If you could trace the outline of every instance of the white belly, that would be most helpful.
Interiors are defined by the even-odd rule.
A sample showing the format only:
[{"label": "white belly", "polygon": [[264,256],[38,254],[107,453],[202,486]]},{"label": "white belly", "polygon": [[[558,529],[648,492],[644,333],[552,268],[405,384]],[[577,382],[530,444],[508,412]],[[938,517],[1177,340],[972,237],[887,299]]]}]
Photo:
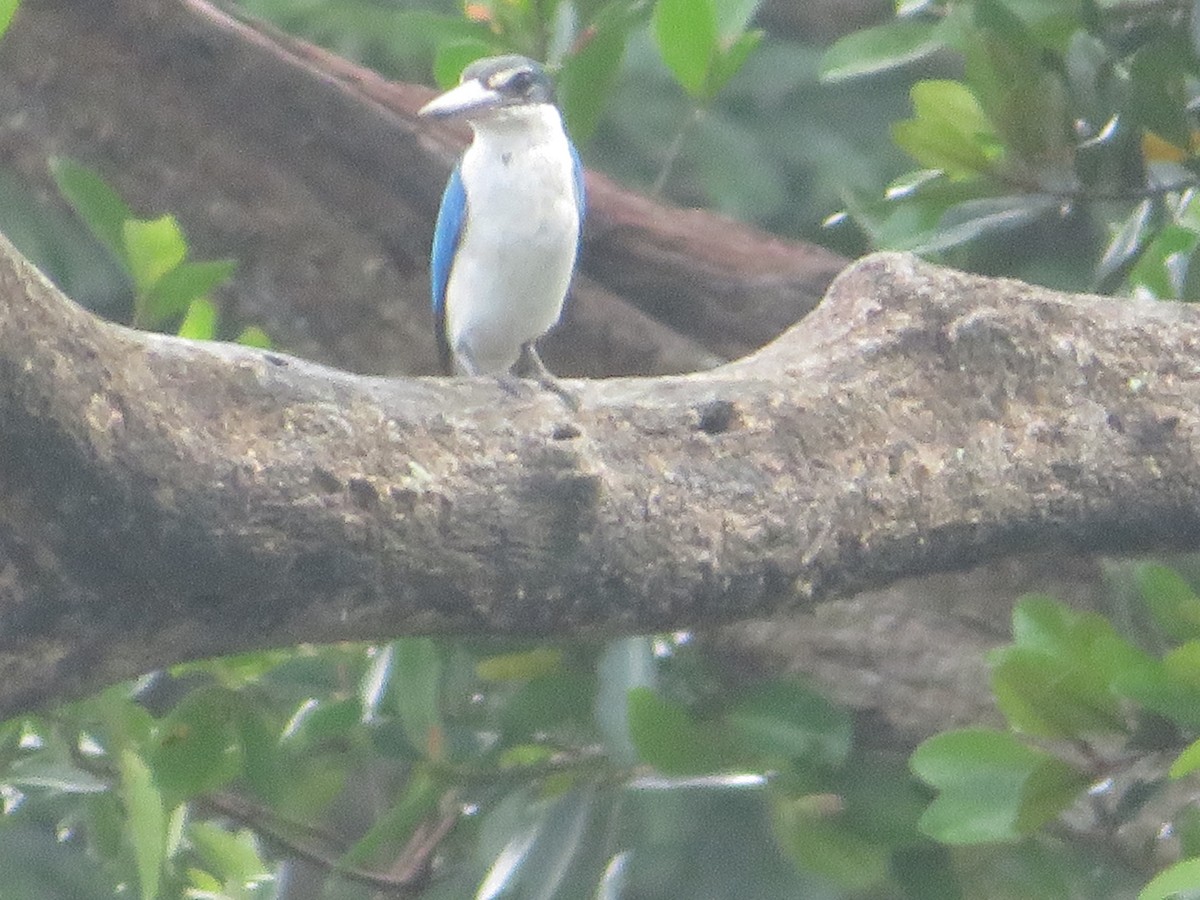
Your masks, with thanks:
[{"label": "white belly", "polygon": [[573,270],[579,234],[573,169],[564,134],[560,142],[541,151],[519,146],[517,137],[478,134],[475,141],[464,156],[462,174],[467,190],[468,217],[447,286],[446,305],[447,337],[461,367],[476,374],[505,374],[517,360],[523,344],[539,338],[558,321]]}]

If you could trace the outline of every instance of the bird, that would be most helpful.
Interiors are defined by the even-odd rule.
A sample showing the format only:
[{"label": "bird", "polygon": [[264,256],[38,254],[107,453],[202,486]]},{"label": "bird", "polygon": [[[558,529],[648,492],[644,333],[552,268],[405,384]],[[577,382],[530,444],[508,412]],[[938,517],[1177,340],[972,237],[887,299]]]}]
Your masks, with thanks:
[{"label": "bird", "polygon": [[547,387],[559,390],[536,350],[536,342],[559,321],[578,255],[586,203],[582,164],[556,104],[553,82],[543,65],[523,56],[506,55],[480,59],[464,68],[458,85],[422,106],[417,115],[434,119],[465,119],[474,130],[473,140],[452,172],[443,194],[431,249],[431,288],[439,361],[444,374],[490,375],[531,374]]}]

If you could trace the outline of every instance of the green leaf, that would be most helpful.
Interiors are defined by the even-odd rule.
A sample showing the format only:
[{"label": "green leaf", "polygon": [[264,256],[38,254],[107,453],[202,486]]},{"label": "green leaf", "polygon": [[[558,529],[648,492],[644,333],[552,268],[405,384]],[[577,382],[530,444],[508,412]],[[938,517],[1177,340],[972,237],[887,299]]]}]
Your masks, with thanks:
[{"label": "green leaf", "polygon": [[1192,67],[1189,50],[1181,34],[1169,39],[1145,44],[1136,51],[1129,67],[1132,91],[1130,110],[1136,121],[1176,147],[1189,147],[1191,130],[1187,109],[1189,98],[1184,76]]},{"label": "green leaf", "polygon": [[980,198],[964,201],[947,209],[937,227],[914,238],[912,252],[923,253],[939,252],[990,235],[1014,230],[1025,227],[1050,214],[1058,211],[1060,204],[1055,198],[1033,194],[1021,194],[1008,196]]},{"label": "green leaf", "polygon": [[889,849],[866,839],[848,828],[831,815],[822,798],[807,796],[772,803],[772,819],[773,829],[779,843],[803,870],[818,873],[830,879],[846,891],[863,892],[885,880],[888,874],[890,859]]},{"label": "green leaf", "polygon": [[759,46],[764,35],[760,29],[744,33],[715,55],[707,86],[707,92],[710,97],[718,94],[742,67],[751,53]]},{"label": "green leaf", "polygon": [[415,637],[399,639],[393,643],[395,656],[391,695],[408,740],[417,751],[431,759],[440,759],[445,752],[439,702],[441,689],[442,663],[436,644],[432,639]]},{"label": "green leaf", "polygon": [[214,304],[207,299],[199,298],[191,302],[184,319],[177,332],[178,336],[196,340],[213,340],[216,336],[218,312]]},{"label": "green leaf", "polygon": [[126,812],[126,836],[132,847],[137,868],[142,900],[155,900],[158,894],[162,870],[166,855],[168,821],[161,797],[154,783],[150,768],[133,750],[121,750],[117,759],[121,778],[121,794]]},{"label": "green leaf", "polygon": [[1130,271],[1128,280],[1131,287],[1142,289],[1158,299],[1177,299],[1181,294],[1187,273],[1184,264],[1188,262],[1200,245],[1200,235],[1188,228],[1177,225],[1167,225],[1151,241]]},{"label": "green leaf", "polygon": [[707,99],[706,86],[713,59],[718,49],[717,23],[713,0],[658,0],[652,19],[654,38],[663,62],[679,84],[694,98],[700,100]]},{"label": "green leaf", "polygon": [[551,647],[540,647],[531,650],[487,657],[479,661],[475,667],[476,675],[483,681],[513,681],[524,680],[561,671],[563,660],[562,649]]},{"label": "green leaf", "polygon": [[1017,730],[1048,737],[1074,737],[1089,733],[1123,733],[1127,726],[1116,683],[1156,668],[1157,662],[1119,636],[1109,621],[1098,614],[1076,612],[1048,597],[1030,596],[1021,599],[1014,610],[1014,645],[996,650],[989,656],[993,669],[993,688],[998,706]]},{"label": "green leaf", "polygon": [[328,744],[336,746],[344,743],[351,731],[361,723],[362,709],[358,696],[351,698],[319,700],[309,700],[293,719],[287,732],[289,745],[310,750]]},{"label": "green leaf", "polygon": [[195,299],[208,298],[212,291],[227,281],[236,269],[237,264],[234,260],[194,261],[184,260],[157,279],[147,293],[143,304],[147,321],[155,327],[175,319],[184,314]]},{"label": "green leaf", "polygon": [[1159,563],[1145,563],[1135,568],[1134,575],[1139,591],[1159,626],[1171,638],[1182,641],[1200,639],[1200,598],[1187,582],[1174,570]]},{"label": "green leaf", "polygon": [[622,22],[610,27],[598,28],[584,46],[565,60],[557,81],[558,92],[568,129],[575,141],[582,144],[588,142],[595,132],[618,77],[629,34]]},{"label": "green leaf", "polygon": [[727,722],[738,745],[756,754],[792,760],[801,760],[821,766],[836,767],[844,761],[850,750],[852,735],[852,724],[848,713],[800,683],[780,680],[758,685],[727,714]]},{"label": "green leaf", "polygon": [[762,0],[714,0],[714,11],[717,34],[722,41],[732,41],[743,35],[762,3]]},{"label": "green leaf", "polygon": [[1183,751],[1174,761],[1169,770],[1170,777],[1178,779],[1186,776],[1200,769],[1200,740],[1196,740]]},{"label": "green leaf", "polygon": [[259,855],[253,833],[247,829],[232,833],[210,822],[190,822],[187,827],[186,834],[188,842],[210,872],[235,889],[242,888],[267,876],[270,871]]},{"label": "green leaf", "polygon": [[899,20],[851,33],[841,38],[826,50],[821,62],[820,77],[823,82],[834,83],[884,71],[920,60],[943,48],[945,43],[938,23],[927,21]]},{"label": "green leaf", "polygon": [[434,775],[427,764],[418,764],[412,771],[399,800],[386,811],[350,849],[340,861],[343,866],[360,867],[372,861],[382,864],[387,860],[393,860],[413,836],[414,831],[427,815],[435,810],[445,787]]},{"label": "green leaf", "polygon": [[580,719],[588,714],[596,689],[595,680],[590,676],[577,673],[565,672],[543,676],[530,681],[505,703],[500,716],[502,733],[506,742],[527,739],[565,722]]},{"label": "green leaf", "polygon": [[[1193,858],[1179,861],[1158,874],[1139,892],[1137,900],[1187,900],[1200,890],[1200,858]],[[1181,894],[1186,896],[1181,899]]]},{"label": "green leaf", "polygon": [[937,840],[954,845],[1012,841],[1030,832],[1062,811],[1087,784],[1086,776],[1049,754],[1026,746],[1007,732],[984,729],[967,729],[939,734],[921,744],[909,759],[913,772],[939,792],[919,821],[920,831]]},{"label": "green leaf", "polygon": [[161,277],[184,261],[188,251],[186,240],[174,215],[165,215],[153,220],[129,219],[122,224],[122,236],[129,269],[139,293],[146,294]]},{"label": "green leaf", "polygon": [[261,349],[268,350],[273,348],[273,343],[268,334],[260,326],[248,326],[241,331],[235,339],[235,342],[241,345]]},{"label": "green leaf", "polygon": [[438,85],[445,89],[458,83],[462,72],[466,67],[477,60],[493,54],[496,49],[495,45],[477,38],[466,38],[442,44],[438,48],[434,63],[434,76]]},{"label": "green leaf", "polygon": [[686,709],[678,704],[661,697],[649,688],[633,688],[628,695],[628,711],[630,734],[641,761],[666,774],[697,774],[709,772],[718,767],[718,755],[708,735],[693,719]]},{"label": "green leaf", "polygon": [[110,789],[109,783],[77,767],[54,753],[39,752],[26,757],[19,758],[5,768],[3,777],[5,782],[27,789],[34,788],[70,794],[104,793]]},{"label": "green leaf", "polygon": [[161,723],[158,729],[158,740],[148,760],[154,773],[155,782],[168,807],[223,786],[241,772],[242,756],[237,724],[238,697],[220,688],[194,690],[188,694]]},{"label": "green leaf", "polygon": [[1128,264],[1136,257],[1151,234],[1154,217],[1155,203],[1151,198],[1146,198],[1136,205],[1128,216],[1114,232],[1097,265],[1094,278],[1097,284],[1101,283]]},{"label": "green leaf", "polygon": [[0,0],[0,37],[6,32],[17,9],[21,0]]},{"label": "green leaf", "polygon": [[129,264],[126,256],[123,227],[126,221],[132,218],[134,214],[121,197],[95,172],[68,158],[56,158],[50,161],[50,170],[60,191],[94,235],[128,271]]},{"label": "green leaf", "polygon": [[927,80],[916,83],[910,91],[915,117],[892,125],[893,141],[925,167],[942,170],[952,177],[961,178],[989,172],[999,157],[999,143],[992,125],[971,90],[961,82],[942,80]]}]

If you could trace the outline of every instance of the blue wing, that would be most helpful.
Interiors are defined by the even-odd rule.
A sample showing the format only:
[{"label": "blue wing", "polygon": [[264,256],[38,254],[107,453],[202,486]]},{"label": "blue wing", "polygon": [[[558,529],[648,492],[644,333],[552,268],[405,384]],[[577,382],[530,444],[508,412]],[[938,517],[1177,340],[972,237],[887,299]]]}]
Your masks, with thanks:
[{"label": "blue wing", "polygon": [[572,156],[577,208],[578,211],[580,242],[582,238],[583,224],[586,211],[586,192],[584,170],[577,150],[573,142],[569,142],[570,151]]},{"label": "blue wing", "polygon": [[435,320],[435,334],[441,367],[446,374],[453,374],[452,350],[446,332],[446,292],[456,250],[460,241],[466,217],[467,199],[461,176],[460,166],[456,165],[445,188],[434,233],[431,256],[431,282],[432,304]]}]

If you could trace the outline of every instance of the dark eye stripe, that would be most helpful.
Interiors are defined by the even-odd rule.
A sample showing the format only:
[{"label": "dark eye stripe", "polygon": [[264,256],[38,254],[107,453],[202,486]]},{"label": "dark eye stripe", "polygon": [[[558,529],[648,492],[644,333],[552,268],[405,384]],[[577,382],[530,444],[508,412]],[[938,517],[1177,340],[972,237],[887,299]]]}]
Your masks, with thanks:
[{"label": "dark eye stripe", "polygon": [[494,89],[508,88],[523,92],[527,90],[533,83],[533,74],[526,69],[508,69],[494,74],[488,80],[488,86]]}]

